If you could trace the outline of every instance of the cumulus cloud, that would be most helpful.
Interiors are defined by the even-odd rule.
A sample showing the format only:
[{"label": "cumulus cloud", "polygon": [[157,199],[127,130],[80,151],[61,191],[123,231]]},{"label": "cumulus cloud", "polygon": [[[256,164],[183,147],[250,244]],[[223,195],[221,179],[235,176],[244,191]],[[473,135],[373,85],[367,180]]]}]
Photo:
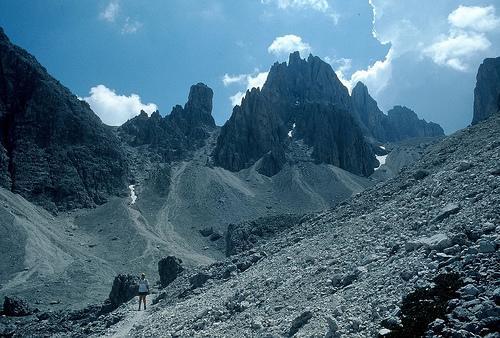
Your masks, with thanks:
[{"label": "cumulus cloud", "polygon": [[228,85],[238,84],[241,86],[245,85],[245,89],[236,93],[229,98],[233,106],[241,104],[241,100],[245,97],[246,90],[249,90],[253,88],[262,88],[266,80],[267,80],[268,72],[260,72],[259,73],[257,69],[254,73],[248,74],[231,75],[225,74],[222,79],[224,86],[230,86]]},{"label": "cumulus cloud", "polygon": [[473,32],[459,31],[457,32],[451,32],[450,35],[442,37],[435,43],[424,49],[423,53],[431,58],[436,64],[448,66],[456,70],[463,71],[468,69],[467,59],[483,51],[488,50],[492,43],[482,34]]},{"label": "cumulus cloud", "polygon": [[120,7],[118,2],[116,1],[111,1],[104,9],[100,14],[100,18],[106,21],[110,22],[114,22],[118,14],[119,10]]},{"label": "cumulus cloud", "polygon": [[108,88],[102,84],[91,88],[90,91],[90,96],[82,98],[88,103],[92,109],[101,119],[105,124],[113,126],[118,126],[135,116],[142,110],[149,114],[157,110],[157,105],[153,103],[143,104],[138,94],[132,94],[129,96],[116,94],[114,90]]},{"label": "cumulus cloud", "polygon": [[452,25],[458,28],[467,29],[469,28],[481,32],[485,32],[494,30],[500,27],[500,18],[496,17],[495,12],[495,8],[492,6],[481,7],[477,6],[460,6],[448,15],[448,22]]},{"label": "cumulus cloud", "polygon": [[277,57],[284,56],[288,56],[289,53],[293,52],[298,51],[302,54],[307,54],[311,52],[311,47],[308,43],[304,42],[300,36],[290,34],[275,38],[275,39],[268,48],[268,52],[277,56]]},{"label": "cumulus cloud", "polygon": [[289,9],[287,8],[295,9],[299,9],[310,8],[317,11],[326,12],[329,8],[329,3],[325,0],[261,0],[261,2],[265,4],[274,3],[278,8],[283,9]]},{"label": "cumulus cloud", "polygon": [[122,34],[131,34],[135,33],[142,27],[142,23],[138,21],[134,20],[132,20],[128,17],[127,17],[122,27],[122,31],[121,29]]},{"label": "cumulus cloud", "polygon": [[379,60],[374,63],[364,70],[359,70],[353,73],[350,80],[348,81],[347,86],[350,90],[355,86],[357,82],[361,81],[370,89],[370,93],[375,97],[388,85],[390,80],[392,76],[392,69],[393,51],[391,48],[383,60]]}]

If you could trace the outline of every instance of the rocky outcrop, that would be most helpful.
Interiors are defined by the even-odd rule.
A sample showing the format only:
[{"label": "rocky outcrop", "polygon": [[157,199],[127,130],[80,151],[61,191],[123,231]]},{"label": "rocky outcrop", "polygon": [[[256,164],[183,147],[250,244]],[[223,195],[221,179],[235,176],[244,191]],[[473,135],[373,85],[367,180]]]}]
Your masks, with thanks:
[{"label": "rocky outcrop", "polygon": [[107,196],[124,193],[126,189],[127,164],[119,142],[108,126],[104,125],[85,102],[81,101],[55,79],[48,74],[44,67],[39,64],[35,58],[24,50],[12,44],[0,27],[0,185],[52,211],[91,206],[105,202]]},{"label": "rocky outcrop", "polygon": [[404,106],[396,106],[388,111],[388,118],[391,130],[388,134],[388,141],[398,141],[411,138],[424,137],[435,137],[444,136],[444,131],[438,124],[431,122],[427,122],[423,119],[419,119],[416,113],[410,109]]},{"label": "rocky outcrop", "polygon": [[153,112],[150,117],[143,111],[137,116],[124,123],[119,129],[119,135],[125,142],[134,147],[141,146],[147,146],[151,150],[161,155],[163,161],[169,161],[183,158],[187,152],[201,146],[208,136],[208,132],[215,128],[215,123],[211,114],[212,110],[212,105],[213,91],[209,87],[201,83],[191,86],[187,102],[183,107],[179,105],[174,106],[170,115],[162,117],[158,111]]},{"label": "rocky outcrop", "polygon": [[370,95],[366,86],[359,81],[353,89],[352,94],[353,110],[358,117],[362,129],[365,135],[371,137],[380,142],[395,142],[418,137],[437,137],[444,136],[444,131],[438,124],[419,119],[416,113],[404,106],[396,106],[390,110],[387,116],[379,109],[377,103]]},{"label": "rocky outcrop", "polygon": [[18,317],[23,316],[27,316],[32,314],[37,311],[31,307],[26,301],[20,298],[16,297],[8,297],[4,297],[3,309],[2,314],[6,316]]},{"label": "rocky outcrop", "polygon": [[353,105],[353,109],[358,117],[364,133],[368,136],[370,136],[381,142],[386,142],[388,138],[388,132],[387,129],[391,128],[388,124],[387,117],[378,107],[377,102],[372,98],[368,92],[368,88],[361,82],[358,82],[352,91],[351,96]]},{"label": "rocky outcrop", "polygon": [[184,269],[182,266],[182,260],[173,256],[168,256],[161,259],[158,263],[158,271],[160,278],[160,283],[162,287],[165,287],[175,280],[177,277]]},{"label": "rocky outcrop", "polygon": [[488,58],[483,61],[479,68],[476,79],[476,86],[474,90],[474,110],[472,124],[475,124],[500,111],[500,57]]},{"label": "rocky outcrop", "polygon": [[[317,57],[309,56],[307,60],[301,59],[298,52],[291,54],[288,63],[276,63],[272,66],[266,82],[261,90],[255,88],[247,92],[240,106],[234,107],[232,116],[222,128],[214,154],[215,164],[233,171],[237,171],[249,167],[262,158],[261,162],[257,170],[264,175],[271,176],[280,171],[286,161],[285,154],[289,143],[294,140],[302,140],[310,147],[314,148],[312,155],[315,161],[332,164],[359,175],[367,176],[372,173],[376,163],[372,150],[366,143],[355,118],[351,114],[351,101],[347,90],[339,80],[330,66]],[[293,127],[293,137],[289,134]]]},{"label": "rocky outcrop", "polygon": [[108,312],[118,307],[122,304],[127,302],[137,295],[138,289],[138,285],[139,277],[132,275],[127,275],[121,274],[116,276],[114,280],[112,285],[112,289],[109,295],[108,305],[110,303],[110,308]]}]

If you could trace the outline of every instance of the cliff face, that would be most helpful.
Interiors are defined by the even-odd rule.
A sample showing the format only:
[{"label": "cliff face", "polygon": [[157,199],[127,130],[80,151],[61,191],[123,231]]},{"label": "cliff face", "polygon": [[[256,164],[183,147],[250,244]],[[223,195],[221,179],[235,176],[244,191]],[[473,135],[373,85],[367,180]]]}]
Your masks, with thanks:
[{"label": "cliff face", "polygon": [[152,150],[160,154],[163,161],[169,161],[182,158],[187,152],[201,145],[208,136],[208,132],[215,128],[215,123],[211,114],[212,110],[212,105],[213,91],[209,87],[201,83],[191,86],[187,102],[184,107],[178,105],[174,106],[170,115],[162,117],[158,111],[152,113],[150,117],[143,111],[137,116],[124,123],[118,130],[120,135],[125,142],[132,146],[141,146],[146,145]]},{"label": "cliff face", "polygon": [[418,118],[417,114],[407,107],[396,106],[389,111],[387,116],[379,109],[376,101],[369,95],[367,87],[359,81],[353,89],[352,94],[353,109],[359,117],[361,127],[366,135],[375,139],[381,142],[395,142],[416,137],[433,137],[444,136],[444,131],[438,124],[426,121]]},{"label": "cliff face", "polygon": [[86,103],[81,101],[66,88],[48,74],[35,58],[24,50],[12,44],[0,27],[0,185],[53,211],[90,206],[104,202],[107,195],[124,193],[126,187],[127,165],[118,140],[113,134],[111,129],[103,124]]},{"label": "cliff face", "polygon": [[389,130],[388,135],[388,141],[397,141],[417,137],[429,137],[444,136],[444,131],[438,124],[431,122],[427,122],[423,119],[419,119],[416,113],[407,107],[401,106],[396,106],[388,111]]},{"label": "cliff face", "polygon": [[300,58],[299,52],[291,53],[288,63],[275,63],[270,70],[267,81],[261,90],[255,89],[248,91],[241,105],[234,108],[232,116],[222,128],[214,154],[216,164],[229,170],[236,171],[249,167],[263,156],[263,173],[270,176],[278,172],[286,161],[284,154],[290,142],[301,140],[314,149],[311,156],[317,161],[336,165],[344,169],[363,176],[371,174],[375,165],[375,159],[370,147],[366,144],[362,133],[354,117],[349,114],[351,110],[351,101],[347,90],[341,83],[330,66],[316,57],[311,56],[306,60]]},{"label": "cliff face", "polygon": [[495,58],[488,58],[483,61],[479,68],[476,79],[477,79],[476,86],[474,92],[474,110],[472,124],[475,124],[500,111],[500,57]]}]

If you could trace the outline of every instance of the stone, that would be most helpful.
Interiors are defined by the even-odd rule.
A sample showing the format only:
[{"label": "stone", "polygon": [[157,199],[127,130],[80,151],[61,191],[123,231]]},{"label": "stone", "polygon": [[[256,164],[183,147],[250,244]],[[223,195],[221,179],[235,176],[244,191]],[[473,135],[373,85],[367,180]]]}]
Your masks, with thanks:
[{"label": "stone", "polygon": [[199,230],[200,234],[204,237],[207,237],[213,234],[213,228],[211,227],[206,227],[204,228]]},{"label": "stone", "polygon": [[328,330],[324,337],[325,338],[340,338],[342,333],[338,332],[338,325],[335,319],[331,318],[332,317],[327,317]]},{"label": "stone", "polygon": [[475,296],[479,294],[479,290],[473,285],[472,284],[468,284],[463,287],[459,289],[459,292],[466,295]]},{"label": "stone", "polygon": [[210,240],[212,241],[216,241],[223,237],[219,232],[213,232],[209,237]]},{"label": "stone", "polygon": [[160,284],[163,288],[167,286],[177,278],[177,277],[184,269],[182,266],[182,260],[174,256],[168,256],[161,259],[158,263],[158,271],[160,278]]},{"label": "stone", "polygon": [[302,313],[292,321],[291,326],[288,332],[287,336],[290,337],[294,336],[305,324],[307,324],[312,317],[313,316],[311,311],[305,311]]},{"label": "stone", "polygon": [[421,170],[417,170],[413,175],[413,177],[417,180],[421,180],[429,175],[429,172],[427,170],[419,169]]},{"label": "stone", "polygon": [[461,208],[459,204],[455,203],[450,203],[445,206],[445,207],[441,209],[437,216],[434,218],[434,222],[437,223],[442,221],[450,216],[459,212]]},{"label": "stone", "polygon": [[16,297],[11,297],[5,296],[3,306],[3,315],[8,316],[16,317],[27,316],[32,314],[36,311],[28,303],[26,300]]},{"label": "stone", "polygon": [[199,272],[189,278],[189,280],[192,289],[195,289],[203,286],[211,277],[209,274],[203,272]]},{"label": "stone", "polygon": [[102,307],[101,310],[102,313],[108,313],[116,309],[122,304],[127,302],[137,295],[138,289],[138,285],[139,277],[133,275],[119,274],[114,278],[111,290],[109,294],[108,298]]},{"label": "stone", "polygon": [[456,171],[459,172],[463,172],[469,170],[471,167],[472,169],[472,163],[468,161],[460,161],[456,167]]},{"label": "stone", "polygon": [[496,247],[495,243],[487,239],[480,239],[478,245],[479,243],[479,247],[478,249],[480,253],[492,253],[496,251]]}]

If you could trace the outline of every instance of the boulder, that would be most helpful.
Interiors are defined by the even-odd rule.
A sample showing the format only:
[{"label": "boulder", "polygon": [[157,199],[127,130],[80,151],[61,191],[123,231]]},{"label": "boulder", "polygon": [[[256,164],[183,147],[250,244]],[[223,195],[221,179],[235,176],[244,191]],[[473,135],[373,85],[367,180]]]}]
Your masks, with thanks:
[{"label": "boulder", "polygon": [[37,311],[30,306],[26,300],[16,297],[9,297],[5,296],[3,306],[3,314],[7,316],[19,317],[20,316],[27,316],[32,314]]},{"label": "boulder", "polygon": [[204,237],[207,237],[213,234],[213,228],[211,227],[206,227],[204,228],[199,230],[200,234]]},{"label": "boulder", "polygon": [[127,302],[136,296],[138,291],[138,285],[139,277],[134,275],[124,274],[120,274],[115,277],[113,282],[111,291],[109,295],[109,299],[111,306],[111,310],[115,309],[125,302]]},{"label": "boulder", "polygon": [[449,247],[453,244],[450,238],[445,234],[437,234],[430,237],[424,237],[414,240],[408,241],[405,245],[406,251],[412,251],[417,249],[423,246],[430,250],[434,250],[441,251]]},{"label": "boulder", "polygon": [[182,260],[173,256],[168,256],[161,259],[158,263],[158,270],[160,278],[160,286],[165,287],[175,280],[177,277],[184,269],[181,264],[182,264]]},{"label": "boulder", "polygon": [[288,332],[287,336],[290,337],[294,336],[305,324],[307,324],[312,317],[313,316],[311,311],[305,311],[297,317],[292,321],[291,326]]},{"label": "boulder", "polygon": [[445,206],[445,207],[441,209],[437,216],[433,219],[435,223],[440,222],[445,219],[449,217],[451,215],[455,214],[459,212],[461,208],[459,204],[455,203],[450,203]]},{"label": "boulder", "polygon": [[194,289],[201,287],[205,284],[205,282],[209,280],[212,277],[208,274],[203,272],[199,272],[189,278],[189,281],[191,285],[191,288]]}]

